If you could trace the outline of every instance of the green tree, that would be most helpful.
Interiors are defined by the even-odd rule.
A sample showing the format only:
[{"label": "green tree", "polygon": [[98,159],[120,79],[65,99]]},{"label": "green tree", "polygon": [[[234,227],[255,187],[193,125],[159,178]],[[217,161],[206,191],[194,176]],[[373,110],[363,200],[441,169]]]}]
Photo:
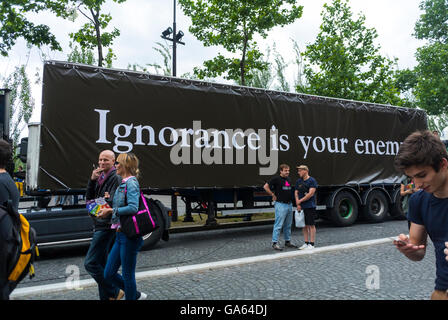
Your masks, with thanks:
[{"label": "green tree", "polygon": [[284,26],[293,22],[302,16],[303,7],[296,5],[296,0],[178,0],[187,16],[191,17],[192,25],[188,30],[207,46],[221,46],[230,53],[239,56],[235,58],[224,57],[220,52],[214,59],[205,61],[203,69],[195,68],[194,72],[199,78],[224,76],[227,80],[234,80],[242,85],[246,85],[246,79],[254,76],[252,70],[267,70],[267,65],[262,59],[262,54],[258,49],[254,38],[257,34],[266,39],[267,32],[276,26]]},{"label": "green tree", "polygon": [[67,62],[81,63],[85,64],[92,65],[96,64],[94,53],[92,50],[84,48],[80,48],[75,44],[71,41],[69,44],[70,49],[72,50],[67,57]]},{"label": "green tree", "polygon": [[[287,80],[285,74],[287,69],[290,64],[286,62],[284,58],[278,51],[274,42],[272,49],[268,46],[264,55],[263,53],[264,61],[268,67],[263,70],[252,70],[251,75],[247,80],[246,85],[253,87],[276,90],[280,91],[289,92],[290,90],[290,85]],[[274,54],[271,61],[271,51]]]},{"label": "green tree", "polygon": [[418,64],[412,71],[408,70],[408,72],[413,72],[414,76],[408,84],[413,90],[416,100],[418,106],[426,110],[429,115],[441,115],[448,112],[448,1],[444,0],[425,0],[421,2],[420,7],[424,12],[416,23],[414,36],[418,39],[429,41],[426,45],[417,49],[416,58]]},{"label": "green tree", "polygon": [[265,54],[263,54],[263,62],[268,67],[261,70],[259,69],[255,69],[250,71],[250,75],[247,77],[246,75],[246,85],[250,87],[269,89],[273,83],[275,79],[275,71],[274,71],[271,63],[269,62],[271,51],[270,47],[268,47]]},{"label": "green tree", "polygon": [[[116,28],[109,32],[104,31],[109,25],[112,18],[110,14],[101,13],[101,10],[106,0],[58,0],[68,8],[75,6],[78,12],[88,20],[88,23],[84,24],[78,31],[70,34],[70,38],[79,44],[82,51],[97,49],[97,60],[98,66],[102,67],[104,61],[108,67],[112,67],[112,61],[117,58],[110,47],[111,47],[115,38],[120,35],[120,31]],[[115,2],[121,4],[127,0],[112,0]],[[105,56],[103,50],[104,48],[108,48],[107,54]],[[57,11],[58,14],[63,15],[65,14],[61,11]]]},{"label": "green tree", "polygon": [[416,23],[414,31],[417,39],[425,39],[431,42],[435,42],[448,43],[448,2],[445,0],[425,0],[420,3],[419,7],[424,12]]},{"label": "green tree", "polygon": [[0,1],[0,54],[4,56],[8,56],[8,52],[15,44],[19,38],[23,38],[28,44],[37,46],[48,45],[53,50],[62,51],[61,47],[56,38],[50,31],[50,28],[44,24],[35,25],[26,18],[26,13],[37,13],[46,10],[50,10],[67,14],[67,12],[63,10],[64,6],[59,1],[39,0],[6,0]]},{"label": "green tree", "polygon": [[172,58],[170,48],[168,45],[160,43],[161,42],[156,42],[157,46],[152,48],[163,57],[163,66],[156,62],[154,63],[148,63],[143,66],[136,63],[132,64],[128,64],[127,69],[130,70],[144,72],[150,72],[149,67],[153,67],[156,74],[162,74],[165,76],[169,76],[173,73],[171,72]]},{"label": "green tree", "polygon": [[320,31],[314,43],[307,46],[303,54],[304,60],[304,72],[306,84],[297,86],[297,91],[311,94],[396,105],[401,105],[400,93],[395,85],[395,72],[393,68],[395,61],[379,55],[380,46],[374,44],[377,34],[376,29],[365,27],[365,16],[361,14],[355,19],[347,0],[335,0],[330,4],[324,4],[324,8],[321,14],[323,21],[320,27]]},{"label": "green tree", "polygon": [[414,70],[417,79],[414,91],[418,106],[426,110],[431,115],[439,115],[448,112],[448,44],[447,44],[437,42],[417,49],[416,57],[418,64]]},{"label": "green tree", "polygon": [[25,65],[22,65],[15,68],[11,74],[3,80],[3,87],[11,90],[9,97],[10,97],[10,107],[11,107],[9,116],[10,124],[10,130],[9,135],[13,142],[13,149],[15,150],[18,144],[21,133],[31,118],[34,107],[34,100],[32,97],[30,80],[27,75]]},{"label": "green tree", "polygon": [[168,76],[172,75],[171,67],[172,65],[172,56],[170,48],[168,45],[158,42],[156,42],[157,46],[152,48],[161,55],[163,59],[163,65],[157,64],[159,63],[148,64],[148,66],[153,67],[154,67],[156,74],[162,74],[166,76]]}]

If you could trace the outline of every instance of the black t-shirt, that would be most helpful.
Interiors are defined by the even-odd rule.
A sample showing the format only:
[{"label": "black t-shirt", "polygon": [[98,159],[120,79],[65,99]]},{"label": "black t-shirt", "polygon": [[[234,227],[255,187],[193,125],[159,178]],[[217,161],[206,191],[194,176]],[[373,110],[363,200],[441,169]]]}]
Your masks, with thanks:
[{"label": "black t-shirt", "polygon": [[277,198],[277,201],[283,202],[287,203],[292,202],[293,192],[292,194],[293,189],[289,177],[284,178],[280,176],[275,176],[268,183],[270,188],[273,192]]},{"label": "black t-shirt", "polygon": [[2,204],[10,199],[12,200],[12,203],[15,208],[18,209],[20,195],[18,190],[14,182],[9,174],[10,173],[4,172],[6,173],[0,173],[0,204]]}]

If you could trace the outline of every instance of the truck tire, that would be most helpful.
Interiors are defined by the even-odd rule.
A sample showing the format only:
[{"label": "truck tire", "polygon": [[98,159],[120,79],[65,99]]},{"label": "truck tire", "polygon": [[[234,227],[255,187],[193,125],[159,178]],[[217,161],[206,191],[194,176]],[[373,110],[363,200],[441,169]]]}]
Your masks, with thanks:
[{"label": "truck tire", "polygon": [[364,219],[370,222],[374,222],[376,223],[384,221],[385,218],[389,209],[388,201],[386,197],[382,191],[378,190],[372,190],[367,196],[365,205],[363,206],[362,213]]},{"label": "truck tire", "polygon": [[154,231],[148,235],[144,236],[143,238],[144,242],[142,248],[142,250],[147,250],[152,248],[158,243],[162,236],[166,226],[165,225],[165,220],[163,216],[162,215],[162,211],[158,210],[154,210],[156,211],[152,211],[156,214],[156,218],[160,226]]},{"label": "truck tire", "polygon": [[336,195],[333,208],[330,209],[330,216],[332,221],[335,225],[343,227],[351,225],[357,220],[358,214],[358,203],[354,196],[350,192],[346,191],[341,191]]}]

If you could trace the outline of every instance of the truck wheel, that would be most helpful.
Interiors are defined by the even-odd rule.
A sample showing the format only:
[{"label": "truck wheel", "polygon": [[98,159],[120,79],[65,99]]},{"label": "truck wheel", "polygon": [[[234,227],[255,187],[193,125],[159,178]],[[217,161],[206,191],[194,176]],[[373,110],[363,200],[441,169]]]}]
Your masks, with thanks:
[{"label": "truck wheel", "polygon": [[386,197],[382,191],[376,190],[371,191],[367,197],[365,206],[363,208],[362,212],[363,216],[367,221],[374,222],[382,222],[385,218],[389,209],[388,202]]},{"label": "truck wheel", "polygon": [[164,230],[165,230],[165,221],[160,210],[156,210],[154,211],[157,216],[156,218],[160,226],[160,227],[148,235],[144,236],[143,238],[144,242],[142,248],[142,250],[146,250],[150,249],[156,245],[161,238]]},{"label": "truck wheel", "polygon": [[358,204],[354,196],[349,192],[345,191],[341,191],[336,195],[333,208],[331,208],[331,220],[338,226],[342,227],[352,225],[356,220],[358,216]]}]

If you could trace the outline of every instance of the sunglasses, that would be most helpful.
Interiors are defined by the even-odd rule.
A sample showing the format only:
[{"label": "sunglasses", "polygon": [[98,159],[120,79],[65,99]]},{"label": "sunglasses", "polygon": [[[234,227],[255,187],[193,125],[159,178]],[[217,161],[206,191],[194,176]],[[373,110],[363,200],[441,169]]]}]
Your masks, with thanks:
[{"label": "sunglasses", "polygon": [[117,160],[114,164],[116,166],[120,164]]}]

